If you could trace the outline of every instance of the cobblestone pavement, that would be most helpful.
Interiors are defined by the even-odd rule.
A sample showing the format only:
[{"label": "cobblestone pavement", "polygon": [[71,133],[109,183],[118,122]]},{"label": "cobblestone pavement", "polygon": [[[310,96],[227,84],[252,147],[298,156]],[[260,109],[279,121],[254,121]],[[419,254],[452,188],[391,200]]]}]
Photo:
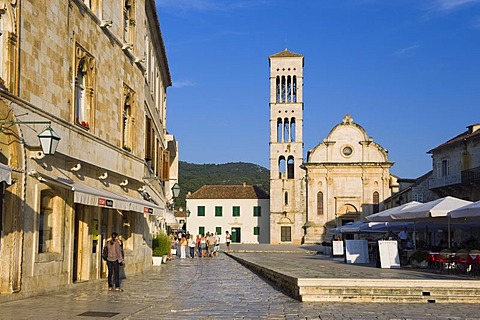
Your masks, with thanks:
[{"label": "cobblestone pavement", "polygon": [[302,303],[283,294],[224,254],[214,258],[176,259],[142,274],[129,275],[121,282],[125,292],[108,292],[105,280],[99,282],[78,284],[72,288],[40,296],[0,304],[0,319],[480,319],[479,306],[472,304],[416,304],[344,303]]}]

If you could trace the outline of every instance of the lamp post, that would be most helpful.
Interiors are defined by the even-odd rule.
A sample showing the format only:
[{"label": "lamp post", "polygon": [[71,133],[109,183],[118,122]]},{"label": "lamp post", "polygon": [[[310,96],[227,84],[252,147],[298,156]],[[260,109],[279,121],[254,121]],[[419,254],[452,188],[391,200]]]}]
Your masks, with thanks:
[{"label": "lamp post", "polygon": [[186,210],[185,226],[185,231],[189,230],[188,229],[188,223],[187,225],[188,219],[191,213],[189,209]]}]

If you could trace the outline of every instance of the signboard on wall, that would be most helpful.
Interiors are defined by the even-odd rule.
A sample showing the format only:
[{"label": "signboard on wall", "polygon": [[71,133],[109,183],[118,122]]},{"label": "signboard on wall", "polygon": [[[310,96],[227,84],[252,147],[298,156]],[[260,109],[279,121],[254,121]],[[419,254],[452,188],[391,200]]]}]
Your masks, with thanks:
[{"label": "signboard on wall", "polygon": [[346,263],[355,264],[369,263],[368,244],[367,240],[345,240],[346,259]]}]

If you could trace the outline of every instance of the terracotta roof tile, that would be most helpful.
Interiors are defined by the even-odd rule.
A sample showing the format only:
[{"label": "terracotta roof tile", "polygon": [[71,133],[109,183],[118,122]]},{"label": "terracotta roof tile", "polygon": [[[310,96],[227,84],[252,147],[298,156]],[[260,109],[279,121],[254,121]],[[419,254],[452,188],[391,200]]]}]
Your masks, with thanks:
[{"label": "terracotta roof tile", "polygon": [[265,191],[259,187],[254,185],[205,185],[187,197],[187,199],[269,199],[269,195]]}]

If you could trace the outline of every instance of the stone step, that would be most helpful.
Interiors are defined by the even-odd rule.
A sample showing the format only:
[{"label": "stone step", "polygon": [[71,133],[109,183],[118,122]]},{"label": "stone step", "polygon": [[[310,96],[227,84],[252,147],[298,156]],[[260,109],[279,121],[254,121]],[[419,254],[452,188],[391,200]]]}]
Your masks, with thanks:
[{"label": "stone step", "polygon": [[298,300],[308,302],[382,302],[399,303],[403,302],[420,303],[480,303],[480,280],[422,279],[417,280],[409,279],[364,279],[342,278],[298,278],[287,275],[266,267],[233,256],[231,257],[276,286],[290,296]]},{"label": "stone step", "polygon": [[298,292],[297,298],[302,301],[338,301],[361,302],[418,302],[439,303],[443,302],[480,303],[480,282],[476,280],[418,280],[414,281],[410,280],[394,279],[297,279]]}]

